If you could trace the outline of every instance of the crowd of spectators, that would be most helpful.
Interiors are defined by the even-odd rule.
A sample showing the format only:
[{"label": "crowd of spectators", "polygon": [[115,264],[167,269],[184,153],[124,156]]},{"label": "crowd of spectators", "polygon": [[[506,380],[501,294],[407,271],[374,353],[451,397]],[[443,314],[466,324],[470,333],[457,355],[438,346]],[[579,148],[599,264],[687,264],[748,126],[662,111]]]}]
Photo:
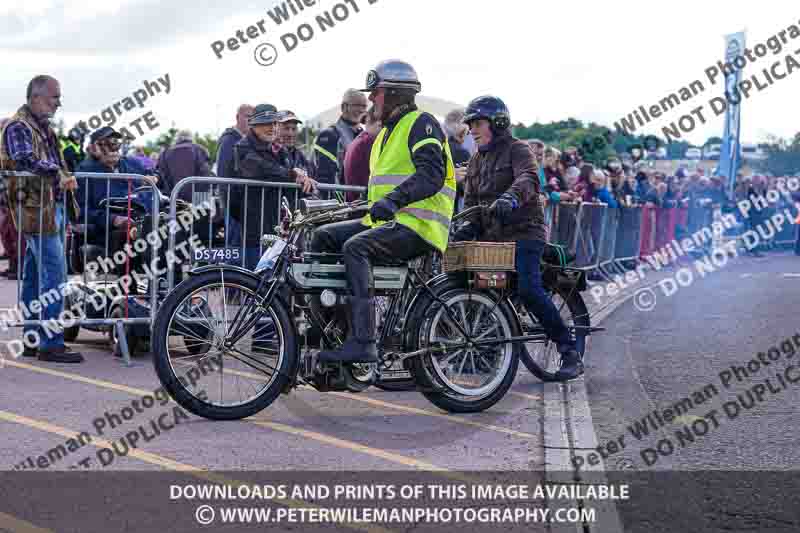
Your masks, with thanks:
[{"label": "crowd of spectators", "polygon": [[[689,212],[689,226],[697,226],[697,221],[708,219],[714,209],[734,213],[744,228],[755,228],[775,210],[792,209],[800,199],[800,192],[788,194],[787,178],[767,176],[758,174],[751,176],[737,175],[733,196],[729,198],[725,191],[727,178],[723,176],[706,176],[701,168],[694,169],[680,168],[669,174],[658,170],[644,160],[631,164],[613,157],[602,167],[584,162],[579,149],[569,148],[563,152],[536,139],[528,141],[540,165],[540,186],[549,204],[589,202],[606,204],[610,208],[642,206],[660,208],[687,208]],[[755,205],[745,216],[737,206],[743,200],[748,200]],[[760,246],[749,252],[759,257],[764,246]],[[800,256],[800,238],[794,251]],[[768,209],[758,209],[755,206],[770,204]],[[780,199],[776,202],[768,202],[767,197]]]}]

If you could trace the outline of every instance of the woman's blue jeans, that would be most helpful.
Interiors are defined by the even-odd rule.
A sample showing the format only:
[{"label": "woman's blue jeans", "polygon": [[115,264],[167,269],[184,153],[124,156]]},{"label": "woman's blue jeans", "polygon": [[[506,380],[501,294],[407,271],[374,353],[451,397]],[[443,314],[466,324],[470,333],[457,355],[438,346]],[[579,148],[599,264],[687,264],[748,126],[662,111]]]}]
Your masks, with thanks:
[{"label": "woman's blue jeans", "polygon": [[527,310],[534,315],[543,328],[550,339],[558,345],[558,351],[562,353],[571,348],[575,348],[575,343],[558,310],[544,289],[540,269],[540,264],[545,244],[542,240],[522,240],[516,242],[516,267],[518,275],[518,292]]}]

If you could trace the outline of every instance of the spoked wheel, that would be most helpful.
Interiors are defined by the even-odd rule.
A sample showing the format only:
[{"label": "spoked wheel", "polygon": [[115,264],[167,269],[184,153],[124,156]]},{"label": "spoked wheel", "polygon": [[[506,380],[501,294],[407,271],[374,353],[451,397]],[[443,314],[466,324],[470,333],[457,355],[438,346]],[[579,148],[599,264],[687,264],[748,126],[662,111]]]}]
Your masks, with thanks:
[{"label": "spoked wheel", "polygon": [[[577,327],[574,331],[577,352],[583,357],[585,351],[587,330],[590,325],[589,315],[580,293],[559,288],[551,294],[553,303],[560,314],[567,328]],[[524,349],[520,346],[520,358],[529,371],[542,381],[548,382],[557,381],[555,375],[559,368],[561,358],[557,344],[546,338],[540,341],[534,341],[526,344]],[[521,304],[519,307],[524,329],[528,329],[527,334],[531,331],[544,334],[542,327],[534,316],[523,309]]]},{"label": "spoked wheel", "polygon": [[186,350],[192,355],[205,355],[211,349],[214,338],[213,332],[208,329],[204,324],[199,325],[191,323],[191,317],[208,316],[212,316],[213,314],[207,302],[201,297],[197,297],[186,303],[189,307],[179,314],[179,317],[187,319],[183,324],[188,332],[183,337],[183,343]]},{"label": "spoked wheel", "polygon": [[490,295],[486,293],[454,289],[441,296],[446,305],[433,304],[425,316],[417,330],[415,350],[436,346],[444,347],[444,351],[427,354],[415,358],[413,371],[423,389],[423,394],[433,403],[444,410],[461,413],[482,411],[492,406],[504,396],[513,382],[518,366],[517,350],[509,343],[475,345],[467,348],[447,348],[463,344],[466,340],[460,329],[467,332],[474,342],[508,338],[520,335],[519,328],[512,309],[507,301],[496,303]]},{"label": "spoked wheel", "polygon": [[214,271],[191,277],[177,286],[164,302],[156,317],[153,334],[153,353],[155,369],[162,384],[176,402],[196,415],[215,420],[241,419],[257,413],[272,403],[287,384],[297,365],[297,347],[295,335],[288,311],[279,299],[275,298],[269,308],[263,310],[257,305],[256,290],[259,283],[251,277],[237,272]]}]

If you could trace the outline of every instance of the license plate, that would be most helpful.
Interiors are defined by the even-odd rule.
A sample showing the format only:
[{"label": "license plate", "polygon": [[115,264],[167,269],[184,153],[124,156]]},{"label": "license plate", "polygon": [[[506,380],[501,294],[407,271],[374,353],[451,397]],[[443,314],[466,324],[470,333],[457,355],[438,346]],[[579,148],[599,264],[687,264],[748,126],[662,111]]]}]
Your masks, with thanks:
[{"label": "license plate", "polygon": [[214,263],[235,261],[241,259],[241,248],[206,248],[202,249],[194,249],[194,261],[199,262]]}]

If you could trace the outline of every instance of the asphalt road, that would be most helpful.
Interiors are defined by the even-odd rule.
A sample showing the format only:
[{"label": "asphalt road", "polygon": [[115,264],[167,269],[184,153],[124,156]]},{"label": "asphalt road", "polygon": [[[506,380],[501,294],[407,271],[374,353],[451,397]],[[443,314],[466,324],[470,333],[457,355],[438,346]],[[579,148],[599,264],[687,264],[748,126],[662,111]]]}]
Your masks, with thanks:
[{"label": "asphalt road", "polygon": [[[634,495],[630,504],[620,506],[622,520],[633,531],[800,531],[800,512],[796,502],[800,433],[800,380],[800,350],[800,323],[800,257],[771,254],[764,258],[740,258],[701,279],[694,267],[688,267],[695,279],[670,295],[669,282],[654,288],[655,304],[650,311],[639,310],[634,304],[621,307],[606,320],[607,333],[592,338],[586,381],[597,438],[603,449],[607,469],[621,471],[611,479],[630,480],[641,489],[638,504]],[[646,436],[636,424],[655,410],[664,422],[652,413]],[[680,515],[686,518],[685,530],[675,522]],[[772,476],[763,471],[795,471]]]},{"label": "asphalt road", "polygon": [[[438,483],[447,484],[465,481],[464,472],[520,472],[531,486],[544,482],[543,417],[542,385],[522,367],[511,392],[488,412],[470,415],[452,415],[433,406],[417,392],[390,393],[374,389],[360,394],[322,393],[309,389],[297,389],[254,417],[243,421],[216,422],[174,412],[175,403],[161,403],[153,392],[160,388],[149,354],[139,354],[130,369],[112,355],[102,334],[82,331],[73,346],[84,354],[86,361],[76,365],[44,363],[34,359],[6,357],[2,369],[3,385],[0,389],[0,431],[4,438],[0,451],[0,473],[25,464],[28,470],[53,472],[88,467],[89,472],[172,471],[226,471],[230,480],[246,479],[253,471],[294,473],[313,471],[320,482],[338,473],[425,472]],[[8,527],[9,515],[26,521],[24,529],[35,526],[66,532],[47,518],[58,511],[0,509],[0,530]],[[16,283],[0,280],[0,308],[13,306]],[[83,431],[91,437],[91,442],[71,450],[68,443]],[[192,531],[191,514],[187,512],[175,530]],[[53,460],[46,457],[61,444],[69,452]],[[19,329],[0,333],[0,342],[19,337]],[[153,422],[160,420],[169,428],[154,436]],[[139,432],[141,436],[133,449],[126,435]],[[145,409],[143,398],[155,395],[156,401]],[[537,524],[522,524],[519,529],[538,531]],[[75,531],[94,531],[94,527],[86,524]],[[101,447],[116,450],[114,455],[101,451]]]}]

